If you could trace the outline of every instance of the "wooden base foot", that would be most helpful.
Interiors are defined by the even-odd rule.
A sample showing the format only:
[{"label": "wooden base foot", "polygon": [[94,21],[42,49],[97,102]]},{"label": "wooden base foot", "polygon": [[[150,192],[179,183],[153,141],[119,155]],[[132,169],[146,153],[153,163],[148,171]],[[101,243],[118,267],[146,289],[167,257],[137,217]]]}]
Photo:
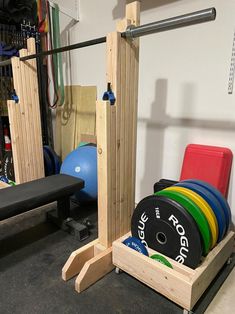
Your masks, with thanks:
[{"label": "wooden base foot", "polygon": [[77,275],[81,270],[86,262],[91,259],[95,256],[95,247],[97,243],[98,245],[98,239],[97,239],[77,250],[71,253],[71,254],[64,266],[62,270],[62,279],[66,281]]},{"label": "wooden base foot", "polygon": [[107,249],[100,244],[98,238],[83,247],[73,252],[68,259],[62,270],[62,279],[66,281],[79,274],[75,282],[75,289],[77,292],[81,292],[100,279],[115,268],[112,262],[112,248]]},{"label": "wooden base foot", "polygon": [[114,269],[114,265],[112,263],[112,248],[110,248],[98,254],[85,263],[85,264],[78,276],[75,283],[75,290],[80,293],[86,289],[104,276],[108,273]]}]

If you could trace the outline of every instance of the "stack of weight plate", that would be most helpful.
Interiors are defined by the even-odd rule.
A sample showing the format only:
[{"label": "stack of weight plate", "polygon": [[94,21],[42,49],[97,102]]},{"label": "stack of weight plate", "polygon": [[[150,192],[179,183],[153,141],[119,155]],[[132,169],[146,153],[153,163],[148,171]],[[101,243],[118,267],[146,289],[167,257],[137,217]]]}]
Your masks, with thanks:
[{"label": "stack of weight plate", "polygon": [[231,221],[231,213],[230,208],[225,198],[216,188],[205,182],[191,179],[193,180],[185,180],[145,198],[138,204],[133,214],[131,225],[132,236],[139,239],[142,245],[150,248],[194,269],[200,264],[202,256],[206,256],[211,249],[224,238],[228,231]]}]

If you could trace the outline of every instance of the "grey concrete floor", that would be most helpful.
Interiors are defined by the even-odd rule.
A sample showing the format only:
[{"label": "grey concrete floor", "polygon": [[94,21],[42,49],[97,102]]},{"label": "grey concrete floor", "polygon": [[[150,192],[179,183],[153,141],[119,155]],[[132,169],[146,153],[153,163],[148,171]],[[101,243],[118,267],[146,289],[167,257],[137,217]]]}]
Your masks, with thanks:
[{"label": "grey concrete floor", "polygon": [[[5,239],[0,241],[0,313],[8,314],[25,314],[74,313],[154,313],[167,314],[182,313],[182,309],[176,305],[128,275],[124,273],[118,275],[113,271],[87,290],[80,294],[76,293],[74,289],[74,279],[64,282],[61,278],[61,269],[72,251],[85,244],[97,237],[97,230],[96,215],[91,215],[94,225],[90,238],[83,242],[77,242],[74,237],[60,230],[48,223],[43,223]],[[195,313],[204,313],[208,305],[223,283],[234,265],[234,260],[231,265],[225,267],[203,297],[195,309]],[[213,312],[218,305],[213,308],[208,308],[208,313],[220,313],[218,312]]]},{"label": "grey concrete floor", "polygon": [[219,314],[224,313],[224,314],[228,313],[233,313],[235,306],[235,270],[234,268],[226,280],[223,284],[219,291],[209,306],[206,311],[206,314]]}]

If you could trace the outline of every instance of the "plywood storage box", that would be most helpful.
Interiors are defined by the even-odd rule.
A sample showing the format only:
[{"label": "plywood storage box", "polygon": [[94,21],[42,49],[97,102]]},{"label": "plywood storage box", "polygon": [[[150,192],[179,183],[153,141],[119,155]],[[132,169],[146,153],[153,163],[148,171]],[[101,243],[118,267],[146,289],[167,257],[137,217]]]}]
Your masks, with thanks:
[{"label": "plywood storage box", "polygon": [[[186,266],[181,264],[170,258],[166,257],[172,265],[173,269],[170,268],[128,247],[122,243],[125,239],[129,237],[131,233],[129,233],[113,242],[113,264],[118,268],[124,271],[176,303],[188,311],[192,309],[222,267],[231,256],[233,249],[235,232],[230,231],[226,237],[206,256],[199,267],[194,270]],[[164,255],[148,248],[149,255],[158,254]]]}]

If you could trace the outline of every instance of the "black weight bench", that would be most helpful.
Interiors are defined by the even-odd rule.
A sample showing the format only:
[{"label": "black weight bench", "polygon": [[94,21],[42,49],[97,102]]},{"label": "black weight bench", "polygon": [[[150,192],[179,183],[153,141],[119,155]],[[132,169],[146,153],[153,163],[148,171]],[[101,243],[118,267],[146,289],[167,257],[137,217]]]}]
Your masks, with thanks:
[{"label": "black weight bench", "polygon": [[58,174],[18,185],[8,188],[0,189],[0,221],[23,213],[41,206],[57,201],[57,210],[48,213],[48,218],[58,225],[58,226],[75,234],[79,240],[82,240],[88,236],[88,231],[86,227],[73,220],[70,216],[70,196],[82,189],[84,186],[84,180],[63,174]]}]

